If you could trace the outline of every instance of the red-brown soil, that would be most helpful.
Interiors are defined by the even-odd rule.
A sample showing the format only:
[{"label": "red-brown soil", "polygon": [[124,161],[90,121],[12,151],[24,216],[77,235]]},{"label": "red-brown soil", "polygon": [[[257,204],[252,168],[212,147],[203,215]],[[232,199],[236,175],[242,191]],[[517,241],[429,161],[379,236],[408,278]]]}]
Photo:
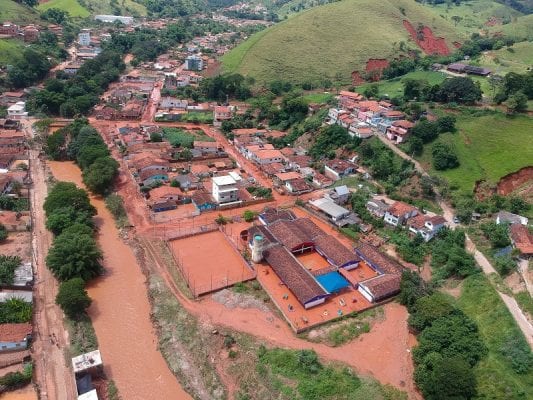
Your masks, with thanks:
[{"label": "red-brown soil", "polygon": [[501,178],[497,185],[497,193],[501,195],[507,195],[509,194],[523,185],[528,182],[533,181],[533,166],[529,166],[519,170],[516,172],[507,175]]},{"label": "red-brown soil", "polygon": [[360,73],[357,71],[353,71],[351,75],[352,79],[352,85],[357,86],[365,83],[365,81],[362,77]]},{"label": "red-brown soil", "polygon": [[369,59],[366,64],[365,70],[371,81],[376,81],[380,80],[383,70],[389,66],[389,61],[385,59]]},{"label": "red-brown soil", "polygon": [[427,26],[423,26],[421,30],[417,31],[409,21],[405,20],[403,22],[404,26],[409,33],[411,37],[424,52],[429,55],[449,55],[450,51],[446,43],[444,38],[440,37],[435,37],[431,29]]},{"label": "red-brown soil", "polygon": [[191,289],[196,296],[233,285],[238,282],[242,282],[254,278],[255,274],[242,258],[223,233],[217,230],[207,233],[171,241],[169,245],[188,282]]}]

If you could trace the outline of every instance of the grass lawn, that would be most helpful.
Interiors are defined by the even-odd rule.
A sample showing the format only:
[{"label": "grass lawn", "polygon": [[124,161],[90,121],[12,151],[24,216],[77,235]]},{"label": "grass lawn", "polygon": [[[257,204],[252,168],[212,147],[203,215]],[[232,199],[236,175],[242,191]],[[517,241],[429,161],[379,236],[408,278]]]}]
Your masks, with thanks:
[{"label": "grass lawn", "polygon": [[304,94],[303,96],[304,100],[308,103],[316,103],[320,104],[329,102],[335,96],[331,93],[327,92],[322,92],[324,93],[314,93]]},{"label": "grass lawn", "polygon": [[24,48],[24,43],[18,40],[12,39],[0,39],[0,65],[14,64],[15,61],[20,57],[21,53]]},{"label": "grass lawn", "polygon": [[496,32],[501,31],[506,35],[521,40],[525,39],[530,41],[533,40],[533,29],[531,28],[533,25],[533,14],[522,16],[515,19],[512,23],[501,26],[496,26],[490,29],[492,32]]},{"label": "grass lawn", "polygon": [[478,383],[478,399],[504,399],[508,400],[533,398],[533,369],[525,374],[519,374],[514,371],[511,365],[510,354],[504,347],[511,343],[517,348],[529,350],[528,344],[502,301],[483,274],[477,274],[464,280],[462,293],[458,301],[458,307],[477,323],[480,334],[489,351],[488,355],[474,368]]},{"label": "grass lawn", "polygon": [[482,55],[480,59],[475,63],[481,66],[490,68],[495,74],[504,75],[509,72],[525,73],[532,64],[533,66],[533,42],[520,42],[515,44],[509,49],[505,48],[495,51],[488,52],[487,54]]},{"label": "grass lawn", "polygon": [[[414,71],[400,77],[394,78],[390,80],[384,80],[376,83],[379,87],[379,95],[387,95],[391,98],[403,95],[403,85],[402,81],[405,79],[416,79],[420,80],[422,79],[427,80],[430,85],[434,85],[439,84],[445,80],[447,76],[445,73],[432,71]],[[372,85],[372,82],[356,87],[356,91],[363,93],[366,88]]]},{"label": "grass lawn", "polygon": [[345,0],[316,7],[298,14],[255,35],[234,49],[222,58],[225,70],[238,72],[254,77],[259,83],[271,81],[280,77],[294,83],[310,81],[320,83],[326,78],[343,83],[350,83],[353,70],[363,71],[368,60],[372,58],[391,58],[400,56],[399,43],[403,41],[410,48],[416,48],[402,22],[406,18],[415,26],[421,23],[430,27],[437,36],[445,37],[449,45],[454,41],[460,41],[464,38],[454,30],[453,24],[440,17],[432,9],[419,4],[413,0]]},{"label": "grass lawn", "polygon": [[[39,22],[39,16],[37,12],[33,9],[29,7],[23,5],[11,0],[0,0],[0,22],[9,21],[16,24],[31,23]],[[1,55],[1,47],[0,49],[0,57]]]},{"label": "grass lawn", "polygon": [[445,171],[435,171],[431,165],[431,144],[426,146],[420,160],[424,166],[430,170],[432,174],[444,177],[449,181],[452,187],[464,193],[471,193],[477,180],[485,180],[492,184],[496,184],[500,178],[532,163],[533,157],[532,135],[533,129],[533,121],[532,117],[522,116],[508,117],[502,113],[496,113],[479,116],[464,113],[456,115],[458,132],[444,134],[438,139],[451,144],[455,147],[460,163],[458,168]]},{"label": "grass lawn", "polygon": [[[469,35],[474,32],[478,32],[482,29],[488,27],[484,24],[493,16],[499,18],[506,19],[510,21],[521,15],[521,13],[507,6],[492,0],[471,0],[467,2],[462,2],[458,5],[448,5],[448,3],[444,3],[432,6],[439,15],[448,20],[455,26],[457,30]],[[452,20],[452,16],[457,16],[461,18],[456,24],[454,20]],[[494,27],[501,30],[502,25]]]},{"label": "grass lawn", "polygon": [[163,128],[163,134],[164,138],[170,142],[174,146],[179,146],[183,147],[192,148],[194,141],[208,141],[212,142],[214,139],[204,134],[202,130],[197,130],[193,131],[176,128]]},{"label": "grass lawn", "polygon": [[39,4],[37,7],[38,10],[43,11],[52,8],[57,8],[65,11],[69,13],[71,17],[79,17],[84,18],[89,16],[90,12],[85,8],[76,0],[51,0],[47,2]]}]

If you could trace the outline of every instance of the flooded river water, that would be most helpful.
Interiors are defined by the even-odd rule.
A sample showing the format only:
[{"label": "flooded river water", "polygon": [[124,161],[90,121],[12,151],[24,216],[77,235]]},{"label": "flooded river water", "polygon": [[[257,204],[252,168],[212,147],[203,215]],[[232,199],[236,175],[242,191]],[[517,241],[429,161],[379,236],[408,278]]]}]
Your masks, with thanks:
[{"label": "flooded river water", "polygon": [[[157,338],[150,320],[150,306],[145,285],[145,278],[130,247],[120,239],[112,216],[107,209],[102,199],[91,197],[91,202],[97,209],[98,240],[104,255],[105,276],[95,280],[87,289],[93,301],[88,311],[96,331],[106,373],[116,384],[123,399],[132,400],[179,400],[191,398],[183,389],[169,369],[161,354],[157,349]],[[69,181],[83,187],[80,169],[73,162],[49,162],[50,167],[55,178],[62,181]]]}]

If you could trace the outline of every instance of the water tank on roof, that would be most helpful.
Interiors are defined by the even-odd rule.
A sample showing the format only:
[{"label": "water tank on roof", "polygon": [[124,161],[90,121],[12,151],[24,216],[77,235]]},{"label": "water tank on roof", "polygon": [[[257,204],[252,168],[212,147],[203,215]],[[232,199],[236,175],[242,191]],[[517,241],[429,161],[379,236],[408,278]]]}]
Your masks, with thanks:
[{"label": "water tank on roof", "polygon": [[254,263],[258,263],[262,261],[263,257],[263,249],[264,239],[262,235],[261,234],[257,234],[253,236],[252,251],[252,260]]}]

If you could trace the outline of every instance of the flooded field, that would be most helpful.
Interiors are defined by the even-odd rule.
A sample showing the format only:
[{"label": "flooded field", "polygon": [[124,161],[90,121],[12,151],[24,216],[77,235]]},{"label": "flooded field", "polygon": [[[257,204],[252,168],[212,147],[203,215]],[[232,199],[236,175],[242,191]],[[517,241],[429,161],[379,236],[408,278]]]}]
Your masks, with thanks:
[{"label": "flooded field", "polygon": [[[145,285],[145,278],[130,247],[120,239],[113,219],[101,198],[91,197],[91,203],[97,208],[98,214],[95,219],[99,229],[98,239],[104,255],[105,276],[94,281],[87,289],[93,301],[89,311],[97,335],[106,373],[109,377],[115,381],[122,398],[130,400],[165,399],[173,400],[192,399],[177,382],[157,348],[157,338],[150,320],[150,306]],[[49,164],[55,178],[62,181],[71,181],[82,187],[81,171],[73,162],[50,162]]]}]

